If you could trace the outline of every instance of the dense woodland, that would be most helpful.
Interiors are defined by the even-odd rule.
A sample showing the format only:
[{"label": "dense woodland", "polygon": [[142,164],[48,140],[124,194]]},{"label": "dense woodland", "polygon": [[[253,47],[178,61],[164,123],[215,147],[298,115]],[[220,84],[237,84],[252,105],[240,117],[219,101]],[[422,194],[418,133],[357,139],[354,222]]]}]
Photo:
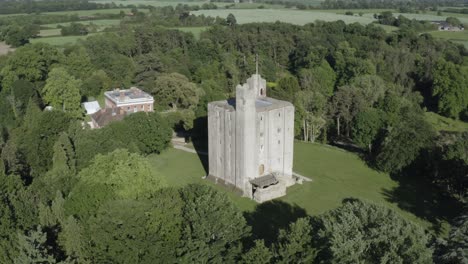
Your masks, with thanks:
[{"label": "dense woodland", "polygon": [[117,7],[114,3],[108,4],[103,4],[90,2],[87,0],[62,0],[58,1],[54,0],[36,1],[19,1],[1,0],[0,3],[2,8],[0,10],[0,14],[36,13],[47,12],[63,11],[84,10],[106,9],[113,8]]},{"label": "dense woodland", "polygon": [[[453,119],[468,120],[468,52],[463,46],[421,35],[411,25],[389,34],[377,25],[346,24],[341,21],[297,26],[278,22],[237,25],[234,16],[223,19],[195,17],[182,10],[168,7],[156,9],[123,21],[115,31],[92,36],[74,45],[59,47],[42,44],[26,44],[7,56],[0,57],[0,199],[0,263],[207,263],[463,263],[467,261],[468,214],[463,208],[467,202],[468,133],[450,133],[436,130],[426,120],[424,111],[432,111]],[[345,200],[340,207],[319,216],[307,216],[301,209],[279,202],[278,207],[297,212],[296,217],[282,224],[262,225],[252,220],[263,218],[269,204],[261,205],[253,212],[241,213],[225,195],[207,186],[191,185],[181,188],[171,187],[149,167],[146,155],[161,152],[169,147],[173,130],[186,132],[196,142],[206,142],[206,102],[233,97],[235,85],[243,81],[254,72],[256,54],[259,58],[259,71],[268,82],[270,96],[293,102],[296,108],[295,136],[299,140],[341,145],[357,151],[370,166],[398,178],[410,178],[429,184],[439,190],[440,196],[459,204],[460,216],[451,220],[452,228],[448,237],[440,237],[406,220],[390,209],[352,199]],[[102,92],[117,87],[124,88],[135,84],[155,96],[155,114],[136,113],[97,131],[82,127],[84,116],[80,103],[100,96]],[[196,40],[192,34],[160,27],[192,24],[213,25]],[[52,106],[53,110],[44,110],[45,106]]]}]

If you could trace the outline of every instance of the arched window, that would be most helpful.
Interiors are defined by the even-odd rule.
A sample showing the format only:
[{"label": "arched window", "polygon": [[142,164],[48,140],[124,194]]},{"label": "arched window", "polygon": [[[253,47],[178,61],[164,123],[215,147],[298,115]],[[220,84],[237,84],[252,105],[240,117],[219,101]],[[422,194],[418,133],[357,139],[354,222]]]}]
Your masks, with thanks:
[{"label": "arched window", "polygon": [[262,163],[259,167],[259,175],[263,175],[264,173],[264,166]]}]

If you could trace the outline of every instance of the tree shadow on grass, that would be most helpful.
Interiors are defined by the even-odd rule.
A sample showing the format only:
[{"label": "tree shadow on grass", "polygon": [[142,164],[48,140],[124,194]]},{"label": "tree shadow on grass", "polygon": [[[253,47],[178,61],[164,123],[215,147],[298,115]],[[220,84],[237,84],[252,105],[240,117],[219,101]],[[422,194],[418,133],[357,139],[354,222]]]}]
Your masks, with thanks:
[{"label": "tree shadow on grass", "polygon": [[431,230],[437,235],[443,234],[443,228],[442,224],[444,221],[451,222],[461,211],[462,206],[460,202],[453,198],[443,194],[441,191],[421,177],[412,177],[409,175],[399,175],[397,176],[392,176],[393,179],[399,182],[399,186],[392,189],[383,189],[382,193],[387,201],[397,204],[398,207],[404,210],[412,213],[418,217],[427,221],[432,224]]},{"label": "tree shadow on grass", "polygon": [[244,216],[248,223],[252,228],[252,236],[253,240],[258,239],[263,239],[266,245],[270,246],[277,238],[279,230],[287,228],[290,223],[294,222],[299,218],[306,217],[307,215],[305,210],[297,205],[293,205],[280,201],[270,201],[257,205],[253,212],[245,212]]}]

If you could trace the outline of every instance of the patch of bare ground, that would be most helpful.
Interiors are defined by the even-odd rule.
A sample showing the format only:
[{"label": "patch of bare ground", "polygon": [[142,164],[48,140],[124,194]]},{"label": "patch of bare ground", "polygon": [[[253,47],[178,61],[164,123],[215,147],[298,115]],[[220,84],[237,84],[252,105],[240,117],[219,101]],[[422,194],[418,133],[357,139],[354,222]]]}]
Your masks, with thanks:
[{"label": "patch of bare ground", "polygon": [[13,52],[15,49],[11,47],[4,42],[0,42],[0,55],[5,55],[9,53],[9,52]]}]

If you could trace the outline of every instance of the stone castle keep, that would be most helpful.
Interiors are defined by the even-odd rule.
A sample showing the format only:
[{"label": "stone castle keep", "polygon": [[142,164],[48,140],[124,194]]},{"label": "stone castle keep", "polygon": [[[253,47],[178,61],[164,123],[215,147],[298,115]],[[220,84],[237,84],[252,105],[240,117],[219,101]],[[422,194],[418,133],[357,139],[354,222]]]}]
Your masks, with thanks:
[{"label": "stone castle keep", "polygon": [[208,103],[209,169],[208,178],[237,188],[246,196],[260,202],[266,201],[286,194],[286,187],[293,185],[295,181],[292,175],[293,155],[294,120],[294,106],[288,102],[266,97],[266,81],[258,74],[253,74],[244,85],[237,85],[236,90],[236,99]]}]

